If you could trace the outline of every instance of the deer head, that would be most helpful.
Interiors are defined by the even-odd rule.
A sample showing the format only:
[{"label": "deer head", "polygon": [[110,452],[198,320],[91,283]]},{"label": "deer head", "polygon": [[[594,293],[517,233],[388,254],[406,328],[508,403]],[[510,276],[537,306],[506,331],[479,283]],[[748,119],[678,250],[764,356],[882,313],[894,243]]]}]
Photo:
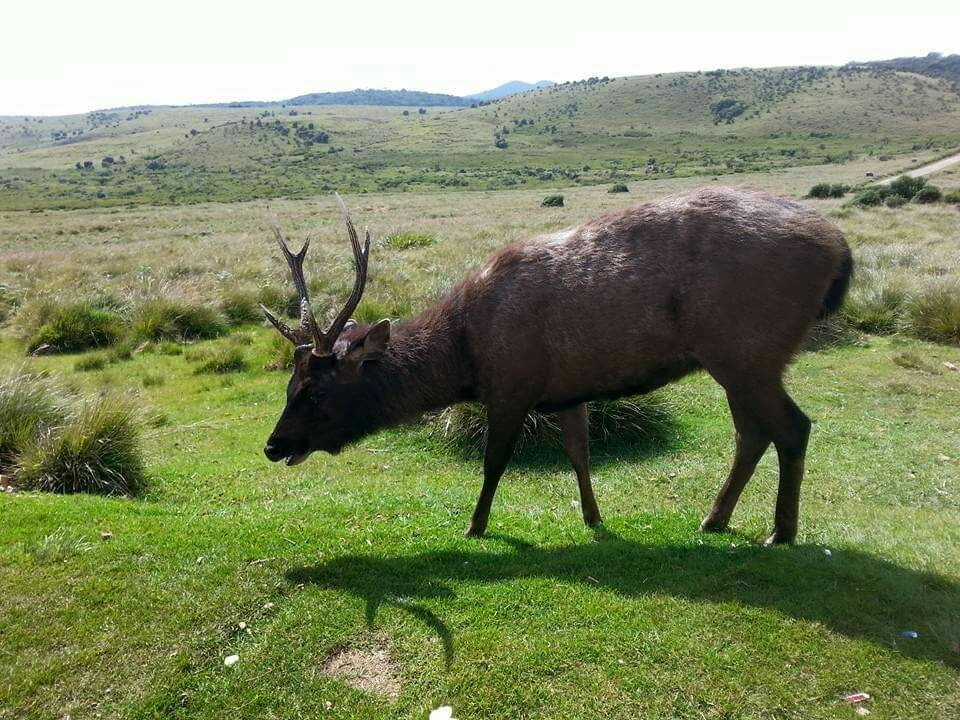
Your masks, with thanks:
[{"label": "deer head", "polygon": [[309,245],[308,239],[299,252],[292,254],[275,220],[271,222],[277,242],[289,266],[299,295],[300,323],[297,329],[291,328],[265,307],[261,307],[270,323],[295,346],[293,372],[288,384],[286,406],[264,449],[265,456],[273,462],[285,460],[287,465],[296,465],[317,450],[336,453],[347,443],[365,433],[365,424],[357,406],[363,394],[363,372],[365,364],[374,361],[386,351],[390,333],[390,320],[383,320],[373,325],[360,325],[350,319],[362,296],[366,282],[371,234],[366,230],[363,247],[342,199],[337,196],[344,218],[353,253],[356,276],[352,294],[326,330],[321,330],[309,302],[307,284],[304,277],[303,264]]}]

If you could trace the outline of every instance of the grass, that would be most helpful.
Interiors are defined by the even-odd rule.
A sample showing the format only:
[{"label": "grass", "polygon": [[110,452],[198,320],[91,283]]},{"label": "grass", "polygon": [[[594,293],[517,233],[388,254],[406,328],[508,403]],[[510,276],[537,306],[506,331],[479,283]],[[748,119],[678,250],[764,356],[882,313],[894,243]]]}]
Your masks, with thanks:
[{"label": "grass", "polygon": [[[860,210],[826,198],[808,201],[833,217],[851,240],[858,268],[852,297],[878,283],[904,288],[891,336],[871,335],[799,356],[787,379],[792,395],[813,420],[798,548],[760,548],[771,526],[777,477],[774,452],[767,452],[725,536],[695,532],[730,466],[734,435],[722,390],[700,374],[664,390],[671,418],[656,442],[597,441],[592,448],[594,484],[607,527],[597,535],[582,526],[572,470],[555,446],[529,450],[511,464],[495,502],[488,539],[462,538],[482,478],[479,459],[442,451],[425,426],[405,427],[376,435],[337,456],[316,455],[296,468],[267,464],[261,449],[283,406],[287,375],[264,369],[289,345],[261,326],[213,340],[140,340],[128,359],[92,372],[75,372],[76,356],[23,357],[23,343],[0,337],[0,366],[58,375],[72,390],[133,398],[158,419],[143,430],[143,471],[151,481],[138,498],[25,491],[0,494],[0,717],[279,717],[424,718],[431,708],[450,703],[457,718],[850,717],[844,693],[866,690],[874,718],[953,717],[960,711],[960,658],[952,648],[960,639],[960,469],[955,408],[960,404],[959,347],[916,340],[903,322],[916,299],[956,279],[956,208],[942,204]],[[286,269],[263,222],[264,202],[48,213],[0,213],[0,283],[24,298],[97,286],[138,306],[157,292],[217,310],[228,287],[270,287],[280,309],[290,292]],[[392,227],[416,228],[443,241],[406,253],[375,247],[362,311],[371,318],[409,316],[503,243],[560,228],[630,203],[705,182],[676,176],[632,184],[629,199],[598,187],[564,187],[566,207],[541,209],[538,187],[499,193],[403,193],[347,197],[357,222],[369,223],[375,239]],[[352,280],[349,249],[332,198],[270,203],[292,241],[316,233],[307,268],[318,316],[347,295]],[[326,659],[345,647],[383,646],[399,669],[400,693],[393,704],[323,674]],[[818,181],[853,184],[880,160],[729,177],[799,197]],[[248,366],[239,374],[195,373],[194,357],[240,349]]]},{"label": "grass", "polygon": [[425,233],[403,232],[397,232],[387,235],[384,241],[385,246],[398,250],[402,250],[414,248],[427,247],[434,244],[435,240],[433,235]]},{"label": "grass", "polygon": [[[14,716],[80,714],[95,706],[106,717],[210,717],[282,714],[323,715],[326,701],[343,717],[425,717],[429,708],[451,703],[459,717],[665,717],[715,713],[738,717],[846,717],[843,693],[866,690],[875,715],[900,718],[950,717],[960,706],[953,642],[960,640],[959,494],[955,417],[960,390],[954,374],[903,366],[906,353],[940,369],[944,360],[960,364],[960,349],[874,337],[869,345],[802,355],[790,375],[791,392],[816,422],[810,450],[799,548],[766,550],[756,544],[770,526],[777,475],[773,456],[764,459],[727,536],[698,535],[696,525],[725,474],[732,450],[732,431],[721,390],[703,375],[666,390],[676,425],[669,441],[647,453],[617,442],[594,448],[594,476],[607,530],[596,537],[581,526],[573,476],[560,450],[543,450],[511,466],[496,500],[489,539],[472,542],[461,537],[479,486],[479,461],[433,451],[423,428],[385,432],[336,457],[318,456],[294,470],[265,464],[258,451],[282,405],[285,377],[252,368],[242,384],[223,385],[173,356],[142,352],[127,366],[104,369],[112,383],[147,372],[164,372],[166,383],[143,389],[170,422],[149,434],[147,464],[155,480],[143,501],[19,492],[1,497],[0,587],[5,603],[0,699]],[[400,669],[401,689],[394,705],[315,671],[330,654],[374,636],[382,638]],[[40,564],[29,550],[57,530],[92,547]],[[272,333],[258,330],[250,354],[265,358]],[[31,360],[37,368],[69,372],[68,358]],[[56,678],[83,676],[82,686],[65,685]],[[100,384],[86,373],[74,378],[81,386]],[[222,658],[234,653],[241,661],[226,669]]]}]

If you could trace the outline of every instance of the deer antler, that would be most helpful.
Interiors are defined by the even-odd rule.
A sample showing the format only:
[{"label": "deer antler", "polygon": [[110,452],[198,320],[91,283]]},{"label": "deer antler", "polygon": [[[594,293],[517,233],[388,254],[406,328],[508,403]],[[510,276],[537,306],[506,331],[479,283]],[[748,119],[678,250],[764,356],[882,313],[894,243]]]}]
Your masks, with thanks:
[{"label": "deer antler", "polygon": [[282,233],[274,218],[269,219],[276,239],[287,262],[300,298],[300,327],[294,331],[261,304],[261,308],[269,321],[283,336],[298,346],[312,342],[314,353],[319,356],[332,356],[334,344],[361,299],[366,283],[370,241],[369,231],[365,230],[365,240],[362,248],[357,233],[342,198],[336,196],[342,210],[353,252],[356,276],[353,292],[326,332],[320,330],[309,303],[307,285],[304,277],[303,264],[310,242],[309,238],[298,253],[292,253],[287,245]]}]

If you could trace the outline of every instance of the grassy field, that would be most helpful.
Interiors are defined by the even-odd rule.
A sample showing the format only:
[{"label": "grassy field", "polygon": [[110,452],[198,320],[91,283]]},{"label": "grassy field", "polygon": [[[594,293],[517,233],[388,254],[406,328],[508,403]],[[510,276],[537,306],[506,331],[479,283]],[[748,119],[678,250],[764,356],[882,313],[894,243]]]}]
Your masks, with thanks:
[{"label": "grassy field", "polygon": [[[154,344],[83,370],[83,360],[104,352],[27,358],[22,339],[32,306],[46,299],[108,298],[120,314],[158,296],[217,307],[231,293],[271,287],[281,296],[289,284],[263,221],[269,204],[293,239],[317,233],[309,267],[318,308],[342,297],[350,281],[347,244],[331,198],[0,213],[0,280],[9,317],[0,349],[0,366],[51,372],[73,392],[117,392],[142,404],[149,490],[137,499],[17,492],[0,494],[0,718],[336,717],[349,718],[425,718],[432,707],[450,703],[458,718],[849,718],[845,694],[865,690],[875,718],[948,718],[960,713],[960,440],[955,410],[960,401],[960,348],[915,340],[901,317],[880,336],[849,329],[838,346],[800,355],[787,380],[798,403],[814,420],[798,547],[763,549],[758,542],[771,527],[776,479],[775,457],[765,457],[735,516],[730,535],[700,535],[696,530],[732,460],[732,429],[721,390],[705,376],[691,377],[665,391],[671,432],[641,446],[612,442],[593,447],[595,484],[607,527],[597,535],[581,526],[574,478],[561,454],[549,449],[527,451],[512,464],[498,494],[486,540],[462,538],[481,480],[480,463],[442,445],[419,425],[377,435],[336,457],[319,457],[292,469],[268,465],[260,450],[282,406],[286,373],[263,369],[275,360],[273,337],[258,324],[244,325],[228,337],[186,345]],[[358,223],[368,223],[378,241],[361,318],[409,317],[504,242],[568,225],[603,211],[711,180],[677,176],[633,184],[627,196],[598,187],[550,187],[565,194],[565,208],[540,208],[543,188],[494,192],[366,194],[346,197]],[[862,210],[824,199],[815,203],[847,232],[860,267],[850,306],[862,309],[891,282],[911,297],[959,280],[957,208],[943,205]],[[726,176],[716,182],[741,181],[798,197],[816,182],[854,183],[889,164],[873,156],[847,162]],[[345,650],[358,650],[376,677],[389,679],[387,694],[357,690],[329,674],[330,658]],[[241,370],[221,374],[197,372],[207,352],[226,347],[241,354]],[[955,187],[957,174],[932,180]]]},{"label": "grassy field", "polygon": [[945,81],[904,73],[812,67],[668,74],[587,81],[533,91],[474,108],[373,108],[369,107],[157,108],[150,111],[120,110],[51,118],[0,118],[0,209],[68,208],[247,200],[268,197],[307,197],[324,192],[477,190],[640,181],[690,175],[723,175],[883,158],[877,171],[885,174],[923,156],[935,156],[960,145],[960,96]]}]

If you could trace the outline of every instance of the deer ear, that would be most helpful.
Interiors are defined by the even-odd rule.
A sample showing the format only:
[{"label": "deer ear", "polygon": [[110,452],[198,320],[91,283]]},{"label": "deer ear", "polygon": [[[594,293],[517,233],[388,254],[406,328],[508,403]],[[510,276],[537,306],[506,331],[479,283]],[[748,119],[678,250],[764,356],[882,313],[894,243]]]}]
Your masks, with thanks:
[{"label": "deer ear", "polygon": [[382,353],[386,351],[390,338],[391,324],[389,319],[383,319],[376,323],[368,332],[364,339],[362,346],[365,354],[374,353]]}]

